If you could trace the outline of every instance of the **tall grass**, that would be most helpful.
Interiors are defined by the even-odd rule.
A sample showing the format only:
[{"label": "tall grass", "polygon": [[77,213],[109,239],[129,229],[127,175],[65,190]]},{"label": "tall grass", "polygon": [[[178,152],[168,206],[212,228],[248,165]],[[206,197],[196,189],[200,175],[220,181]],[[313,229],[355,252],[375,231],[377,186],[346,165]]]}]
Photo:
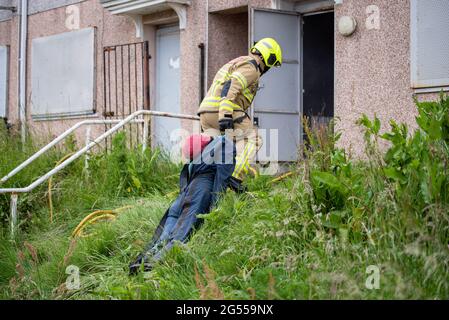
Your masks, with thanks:
[{"label": "tall grass", "polygon": [[[439,101],[417,104],[419,129],[408,133],[407,126],[391,121],[391,131],[380,134],[380,120],[363,117],[358,121],[365,131],[367,160],[359,161],[350,158],[338,145],[339,134],[307,130],[308,140],[304,155],[293,168],[294,175],[274,184],[271,177],[263,176],[248,180],[248,192],[240,196],[228,191],[213,212],[203,216],[205,223],[187,245],[175,246],[151,273],[128,277],[127,266],[148,240],[158,221],[174,197],[175,181],[167,183],[166,162],[147,156],[145,163],[151,163],[151,170],[129,164],[140,155],[125,151],[119,138],[112,154],[93,160],[104,175],[98,175],[111,183],[113,191],[101,188],[101,183],[91,180],[92,187],[79,180],[81,172],[70,174],[60,182],[58,206],[69,208],[79,203],[91,204],[90,208],[112,208],[129,204],[134,206],[112,222],[98,224],[91,229],[91,236],[71,242],[69,233],[87,211],[87,206],[77,214],[65,214],[53,224],[29,229],[15,245],[5,241],[0,242],[0,287],[5,298],[94,299],[349,299],[449,299],[449,174],[447,169],[449,157],[449,97],[442,96]],[[79,266],[81,283],[80,290],[67,290],[65,268],[69,264]],[[368,286],[372,269],[379,271],[379,287]],[[380,150],[377,143],[386,139],[390,145],[386,153]],[[98,202],[96,196],[83,194],[82,188],[105,198]],[[78,200],[71,199],[68,190],[74,190]],[[105,169],[109,162],[122,164]],[[45,205],[39,209],[45,214]]]},{"label": "tall grass", "polygon": [[[108,153],[100,152],[91,155],[88,172],[84,167],[84,161],[78,160],[54,176],[52,186],[52,200],[54,208],[54,222],[50,222],[48,199],[48,183],[44,184],[28,194],[20,194],[18,206],[19,218],[19,232],[14,242],[10,241],[8,228],[10,199],[8,195],[0,195],[0,285],[15,280],[14,276],[21,272],[22,265],[31,270],[39,270],[35,262],[24,265],[23,254],[29,252],[23,244],[26,242],[35,246],[31,239],[43,242],[47,247],[37,251],[39,257],[48,263],[55,263],[51,267],[51,272],[39,277],[38,288],[45,287],[47,278],[57,274],[60,270],[59,261],[53,260],[65,255],[69,242],[69,235],[82,218],[92,211],[100,209],[113,209],[130,199],[164,193],[177,187],[179,165],[171,163],[166,155],[158,150],[142,153],[140,145],[131,151],[126,148],[126,135],[123,131],[114,137],[112,150]],[[76,140],[72,137],[62,145],[45,154],[28,167],[5,183],[2,187],[25,187],[54,167],[58,161],[66,155],[74,152],[77,148]],[[0,134],[0,175],[3,176],[40,148],[43,143],[32,139],[28,140],[26,145],[22,146],[19,137],[13,134],[9,134],[2,128]],[[38,295],[43,294],[40,289]]]},{"label": "tall grass", "polygon": [[[75,211],[98,208],[105,205],[110,199],[133,196],[141,196],[148,193],[163,192],[176,185],[178,165],[172,163],[168,160],[168,156],[158,150],[142,153],[140,146],[133,150],[128,150],[126,146],[126,134],[123,132],[116,135],[113,140],[113,149],[110,153],[100,152],[93,154],[90,158],[88,172],[84,167],[84,161],[78,160],[54,176],[52,188],[53,200],[59,217],[68,217],[64,212],[69,213]],[[66,155],[71,154],[77,150],[77,143],[73,137],[69,137],[63,144],[46,153],[3,185],[1,187],[25,187],[51,169]],[[42,142],[29,139],[24,147],[21,143],[19,137],[7,134],[5,130],[0,128],[0,134],[2,138],[0,142],[0,175],[3,176],[42,147]],[[21,194],[19,198],[19,212],[26,217],[25,222],[33,223],[34,218],[40,218],[35,213],[41,209],[47,209],[48,193],[48,184],[43,184],[31,193]],[[0,195],[0,222],[4,223],[8,220],[9,208],[9,195]]]}]

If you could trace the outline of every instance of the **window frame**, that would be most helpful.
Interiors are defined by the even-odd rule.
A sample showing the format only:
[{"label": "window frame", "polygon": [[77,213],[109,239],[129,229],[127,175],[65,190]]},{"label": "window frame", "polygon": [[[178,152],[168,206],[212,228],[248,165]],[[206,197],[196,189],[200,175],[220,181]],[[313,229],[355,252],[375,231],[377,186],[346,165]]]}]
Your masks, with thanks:
[{"label": "window frame", "polygon": [[418,32],[418,19],[419,15],[418,8],[418,0],[411,0],[410,3],[410,57],[411,81],[411,86],[415,91],[417,93],[429,93],[434,92],[449,91],[449,77],[441,79],[423,80],[419,79],[418,74],[418,40],[417,36]]},{"label": "window frame", "polygon": [[[93,66],[92,75],[93,76],[92,83],[92,100],[88,110],[80,111],[54,112],[43,114],[35,113],[31,105],[30,111],[31,117],[33,121],[39,121],[73,119],[98,117],[97,110],[97,88],[98,84],[97,79],[97,53],[98,48],[97,41],[97,26],[92,26],[94,27],[81,28],[77,30],[59,33],[41,37],[44,38],[48,37],[57,36],[66,33],[72,33],[81,31],[91,29],[93,33],[93,39],[92,68]],[[33,87],[33,81],[31,76],[30,83]],[[30,69],[31,74],[33,73],[32,66],[31,64]],[[30,105],[34,102],[30,101]]]}]

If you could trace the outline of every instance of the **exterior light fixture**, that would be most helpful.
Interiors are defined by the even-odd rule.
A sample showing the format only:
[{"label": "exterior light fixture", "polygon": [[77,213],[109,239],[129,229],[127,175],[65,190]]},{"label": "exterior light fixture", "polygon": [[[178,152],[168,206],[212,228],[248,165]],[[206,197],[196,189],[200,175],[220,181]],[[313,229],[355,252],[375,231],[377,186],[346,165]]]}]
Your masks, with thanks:
[{"label": "exterior light fixture", "polygon": [[348,36],[352,35],[355,31],[357,26],[357,23],[355,19],[351,16],[341,16],[338,22],[338,30],[340,34],[344,36]]}]

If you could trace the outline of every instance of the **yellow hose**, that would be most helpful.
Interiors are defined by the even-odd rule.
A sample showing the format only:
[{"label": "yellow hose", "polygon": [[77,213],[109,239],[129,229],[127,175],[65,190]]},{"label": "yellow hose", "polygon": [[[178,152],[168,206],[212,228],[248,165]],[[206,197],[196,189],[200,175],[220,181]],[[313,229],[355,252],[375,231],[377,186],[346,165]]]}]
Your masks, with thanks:
[{"label": "yellow hose", "polygon": [[[50,215],[50,221],[52,224],[53,220],[53,212],[52,193],[52,181],[53,177],[52,175],[49,179],[48,186],[48,200]],[[56,163],[55,167],[59,166],[59,165],[70,157],[75,153],[73,152],[66,155],[62,158]]]},{"label": "yellow hose", "polygon": [[111,210],[98,210],[86,216],[78,225],[74,230],[72,234],[72,237],[74,237],[79,231],[83,229],[85,224],[90,220],[97,216],[108,214],[115,215],[115,212]]},{"label": "yellow hose", "polygon": [[126,210],[133,208],[133,206],[127,206],[113,210],[98,210],[86,216],[78,225],[74,230],[72,233],[73,238],[77,237],[82,236],[82,230],[89,225],[93,224],[98,221],[103,219],[107,219],[110,220],[115,219],[116,215]]},{"label": "yellow hose", "polygon": [[250,166],[249,165],[249,170],[251,171],[254,176],[254,177],[258,177],[259,175],[258,171],[254,168]]},{"label": "yellow hose", "polygon": [[270,181],[270,183],[275,183],[280,181],[288,177],[293,175],[295,173],[293,172],[289,172],[287,173],[282,175]]},{"label": "yellow hose", "polygon": [[119,213],[120,213],[129,209],[131,209],[135,207],[130,205],[129,206],[125,206],[114,210],[114,212]]},{"label": "yellow hose", "polygon": [[93,224],[98,221],[101,220],[105,219],[108,220],[113,220],[117,217],[113,214],[104,214],[94,217],[94,218],[89,220],[78,230],[76,234],[72,235],[72,237],[76,237],[83,236],[83,232],[87,226]]}]

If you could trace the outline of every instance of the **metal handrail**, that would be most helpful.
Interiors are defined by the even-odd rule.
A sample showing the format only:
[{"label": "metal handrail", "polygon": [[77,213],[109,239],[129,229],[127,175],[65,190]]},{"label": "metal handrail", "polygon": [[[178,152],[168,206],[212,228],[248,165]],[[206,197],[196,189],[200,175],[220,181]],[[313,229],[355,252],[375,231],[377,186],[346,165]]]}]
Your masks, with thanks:
[{"label": "metal handrail", "polygon": [[[85,125],[110,124],[115,124],[120,122],[121,120],[115,119],[117,120],[110,120],[106,119],[104,120],[85,120],[77,123],[73,126],[57,137],[52,141],[35,153],[6,175],[0,179],[0,184],[1,184],[7,181],[12,177],[29,165],[35,160],[54,146],[71,134],[76,130],[81,127]],[[133,123],[143,123],[143,120],[134,120]]]},{"label": "metal handrail", "polygon": [[1,182],[6,181],[15,174],[24,168],[41,155],[67,136],[72,132],[83,125],[88,124],[95,124],[102,121],[108,121],[111,123],[119,122],[113,127],[75,153],[70,157],[26,187],[22,188],[6,188],[0,189],[0,194],[11,193],[11,234],[14,235],[15,227],[17,223],[17,200],[18,194],[30,192],[87,152],[92,148],[130,122],[137,117],[143,115],[144,117],[144,149],[146,146],[146,138],[148,135],[148,121],[150,116],[154,116],[175,118],[191,120],[199,120],[198,116],[146,110],[139,110],[122,120],[89,120],[83,121],[75,125],[36,153],[3,178]]}]

